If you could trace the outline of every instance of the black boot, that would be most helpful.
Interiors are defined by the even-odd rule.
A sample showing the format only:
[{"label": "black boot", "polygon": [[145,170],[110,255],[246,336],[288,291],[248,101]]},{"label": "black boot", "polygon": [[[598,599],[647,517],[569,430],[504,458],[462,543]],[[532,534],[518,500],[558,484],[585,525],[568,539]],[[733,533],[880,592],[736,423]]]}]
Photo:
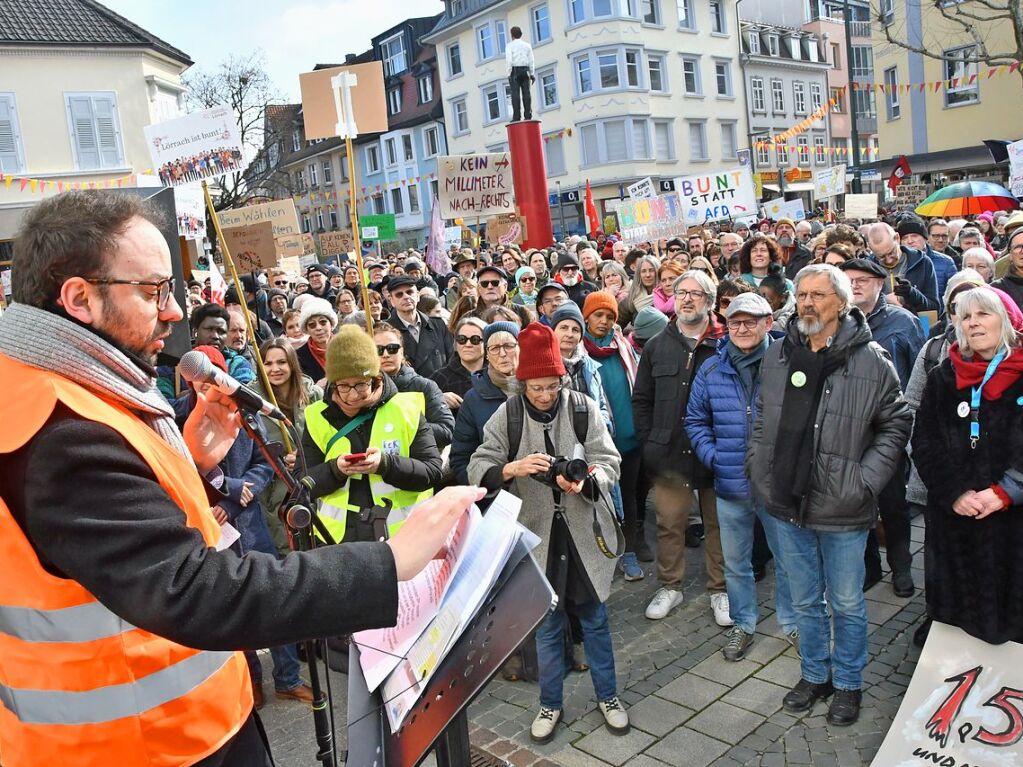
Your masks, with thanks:
[{"label": "black boot", "polygon": [[835,726],[850,726],[858,720],[860,710],[862,694],[861,690],[845,690],[837,689],[834,693],[826,718],[829,723]]},{"label": "black boot", "polygon": [[913,643],[916,647],[921,648],[925,645],[932,623],[932,619],[928,616],[921,625],[915,630],[913,637]]},{"label": "black boot", "polygon": [[834,689],[830,681],[822,683],[813,683],[801,679],[790,692],[786,694],[783,700],[783,708],[790,713],[798,713],[810,710],[815,703],[832,695]]}]

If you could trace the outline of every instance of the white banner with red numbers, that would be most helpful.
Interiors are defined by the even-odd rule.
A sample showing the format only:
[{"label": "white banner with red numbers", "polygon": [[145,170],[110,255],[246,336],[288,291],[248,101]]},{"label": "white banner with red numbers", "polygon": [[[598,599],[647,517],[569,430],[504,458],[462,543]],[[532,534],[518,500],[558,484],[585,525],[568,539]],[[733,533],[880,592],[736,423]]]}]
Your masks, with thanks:
[{"label": "white banner with red numbers", "polygon": [[876,767],[919,767],[924,764],[948,767],[1017,767],[1023,764],[1023,645],[1011,642],[1000,645],[992,645],[970,636],[960,629],[935,621],[897,715],[873,763]]}]

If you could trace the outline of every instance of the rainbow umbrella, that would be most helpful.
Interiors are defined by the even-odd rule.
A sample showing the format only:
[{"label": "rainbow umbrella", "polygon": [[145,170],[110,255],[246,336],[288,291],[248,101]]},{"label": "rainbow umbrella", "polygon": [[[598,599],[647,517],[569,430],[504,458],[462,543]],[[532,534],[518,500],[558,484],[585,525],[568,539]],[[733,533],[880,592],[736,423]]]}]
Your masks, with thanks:
[{"label": "rainbow umbrella", "polygon": [[916,207],[915,212],[921,216],[949,218],[981,213],[985,211],[1013,210],[1019,207],[1019,201],[1010,191],[997,184],[984,181],[965,181],[946,186],[932,194]]}]

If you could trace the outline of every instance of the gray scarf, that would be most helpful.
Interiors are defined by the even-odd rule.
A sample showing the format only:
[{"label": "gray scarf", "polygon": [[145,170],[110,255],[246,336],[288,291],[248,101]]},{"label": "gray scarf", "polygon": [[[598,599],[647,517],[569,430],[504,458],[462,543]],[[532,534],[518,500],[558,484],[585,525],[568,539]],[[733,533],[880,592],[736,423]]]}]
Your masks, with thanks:
[{"label": "gray scarf", "polygon": [[49,311],[22,304],[13,304],[0,318],[0,354],[32,367],[56,373],[133,412],[168,444],[192,462],[192,457],[176,424],[173,409],[158,390],[155,377],[143,369],[125,353],[86,328]]}]

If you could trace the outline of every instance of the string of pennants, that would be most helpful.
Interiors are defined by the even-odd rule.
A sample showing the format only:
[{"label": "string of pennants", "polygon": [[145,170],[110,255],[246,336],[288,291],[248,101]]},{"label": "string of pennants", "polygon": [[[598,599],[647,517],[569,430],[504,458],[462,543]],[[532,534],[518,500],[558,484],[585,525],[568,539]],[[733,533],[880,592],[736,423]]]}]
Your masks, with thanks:
[{"label": "string of pennants", "polygon": [[915,90],[922,93],[929,91],[935,94],[942,89],[951,90],[961,87],[968,87],[976,84],[979,79],[987,80],[993,77],[1014,73],[1020,69],[1022,62],[1017,61],[1012,63],[989,67],[982,78],[980,72],[968,76],[935,81],[889,85],[882,83],[851,83],[851,87],[855,90],[861,89],[869,92],[875,90],[885,93],[893,92],[898,93],[909,93]]},{"label": "string of pennants", "polygon": [[142,174],[132,174],[120,177],[87,182],[83,181],[70,181],[34,178],[8,174],[0,173],[0,183],[6,189],[15,189],[21,192],[28,191],[33,194],[37,193],[44,194],[48,189],[53,192],[60,193],[73,190],[86,190],[120,188],[133,188],[137,186],[138,175],[152,175],[152,170],[148,169]]},{"label": "string of pennants", "polygon": [[804,133],[825,117],[838,102],[835,97],[826,102],[801,122],[781,133],[774,135],[770,139],[754,142],[754,148],[758,150],[771,147],[776,144],[784,143],[790,138]]},{"label": "string of pennants", "polygon": [[573,135],[573,131],[571,127],[557,131],[558,132],[542,136],[545,144],[553,140],[559,140],[567,136],[571,137]]}]

